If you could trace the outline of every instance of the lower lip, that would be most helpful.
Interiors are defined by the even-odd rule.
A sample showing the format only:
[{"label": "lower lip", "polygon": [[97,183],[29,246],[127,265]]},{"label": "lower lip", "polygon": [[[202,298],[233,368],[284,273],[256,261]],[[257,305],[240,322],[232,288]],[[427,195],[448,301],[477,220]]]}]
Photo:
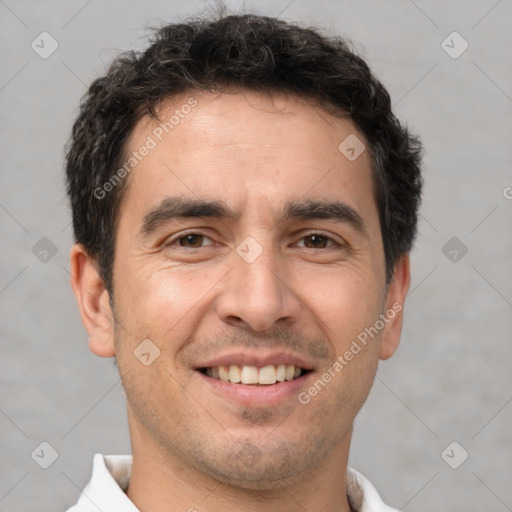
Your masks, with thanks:
[{"label": "lower lip", "polygon": [[195,372],[212,391],[214,393],[224,398],[230,399],[243,405],[254,406],[270,406],[294,398],[298,401],[298,396],[301,390],[305,388],[314,372],[309,372],[302,376],[291,381],[284,381],[269,385],[252,385],[236,384],[209,377],[198,371]]}]

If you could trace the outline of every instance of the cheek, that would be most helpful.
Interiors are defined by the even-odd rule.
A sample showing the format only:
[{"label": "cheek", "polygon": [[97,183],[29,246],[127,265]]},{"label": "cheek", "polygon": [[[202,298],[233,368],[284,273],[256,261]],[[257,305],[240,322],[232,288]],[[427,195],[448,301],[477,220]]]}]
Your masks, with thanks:
[{"label": "cheek", "polygon": [[[316,324],[320,326],[332,349],[332,359],[326,362],[319,377],[321,381],[327,382],[328,391],[321,399],[323,412],[327,417],[334,413],[333,422],[341,422],[344,416],[353,417],[365,401],[371,388],[379,359],[381,332],[371,335],[367,333],[379,318],[383,307],[382,288],[375,288],[375,278],[365,274],[340,270],[337,278],[331,275],[323,279],[315,279],[315,286],[309,289],[310,310],[316,318]],[[345,412],[341,416],[337,415],[341,411]]]},{"label": "cheek", "polygon": [[376,278],[370,275],[351,271],[342,268],[336,272],[332,272],[323,276],[317,274],[309,286],[303,288],[304,303],[318,320],[319,325],[323,325],[325,329],[325,335],[332,340],[334,348],[337,353],[344,350],[347,344],[367,328],[373,325],[378,318],[383,304],[383,294],[381,288],[375,286]]},{"label": "cheek", "polygon": [[207,273],[201,272],[200,279],[197,273],[187,272],[177,268],[157,268],[152,265],[144,265],[125,273],[127,277],[124,283],[120,284],[116,296],[116,304],[120,320],[126,323],[128,332],[133,336],[152,339],[159,347],[169,346],[169,340],[180,340],[184,339],[192,334],[194,327],[198,325],[198,316],[205,315],[205,309],[208,305],[208,292],[218,280]]}]

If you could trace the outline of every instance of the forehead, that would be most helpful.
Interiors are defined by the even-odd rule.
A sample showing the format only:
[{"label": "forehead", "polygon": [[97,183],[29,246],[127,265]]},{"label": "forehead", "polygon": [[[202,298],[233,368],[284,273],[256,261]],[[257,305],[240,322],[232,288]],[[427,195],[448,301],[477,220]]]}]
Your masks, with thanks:
[{"label": "forehead", "polygon": [[[127,161],[134,153],[139,153],[133,169],[129,174],[124,205],[130,202],[130,209],[144,209],[168,195],[183,195],[215,200],[222,199],[235,207],[257,201],[271,210],[279,210],[284,203],[308,196],[323,200],[344,199],[351,197],[352,205],[362,207],[364,202],[373,202],[373,182],[369,152],[365,150],[365,139],[349,119],[334,117],[316,104],[293,95],[256,93],[245,91],[237,93],[210,93],[191,91],[164,101],[158,111],[159,119],[143,118],[136,125],[127,143],[125,155]],[[355,159],[353,150],[360,154]]]}]

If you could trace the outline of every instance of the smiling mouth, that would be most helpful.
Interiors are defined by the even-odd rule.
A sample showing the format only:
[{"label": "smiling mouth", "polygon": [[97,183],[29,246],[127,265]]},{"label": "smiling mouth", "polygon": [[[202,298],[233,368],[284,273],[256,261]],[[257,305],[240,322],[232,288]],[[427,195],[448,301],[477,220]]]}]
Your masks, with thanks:
[{"label": "smiling mouth", "polygon": [[261,367],[255,366],[224,365],[220,366],[197,368],[201,373],[211,378],[236,384],[249,385],[271,385],[282,382],[296,380],[311,371],[292,365],[288,365],[280,364],[278,365],[269,365]]}]

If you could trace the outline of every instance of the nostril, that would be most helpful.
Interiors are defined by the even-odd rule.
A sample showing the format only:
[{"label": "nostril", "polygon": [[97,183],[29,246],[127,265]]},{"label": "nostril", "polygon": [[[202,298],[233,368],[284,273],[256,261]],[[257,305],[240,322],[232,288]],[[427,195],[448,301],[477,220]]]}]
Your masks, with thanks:
[{"label": "nostril", "polygon": [[236,326],[241,326],[242,324],[246,324],[246,322],[240,317],[233,315],[231,315],[226,318],[226,322]]}]

